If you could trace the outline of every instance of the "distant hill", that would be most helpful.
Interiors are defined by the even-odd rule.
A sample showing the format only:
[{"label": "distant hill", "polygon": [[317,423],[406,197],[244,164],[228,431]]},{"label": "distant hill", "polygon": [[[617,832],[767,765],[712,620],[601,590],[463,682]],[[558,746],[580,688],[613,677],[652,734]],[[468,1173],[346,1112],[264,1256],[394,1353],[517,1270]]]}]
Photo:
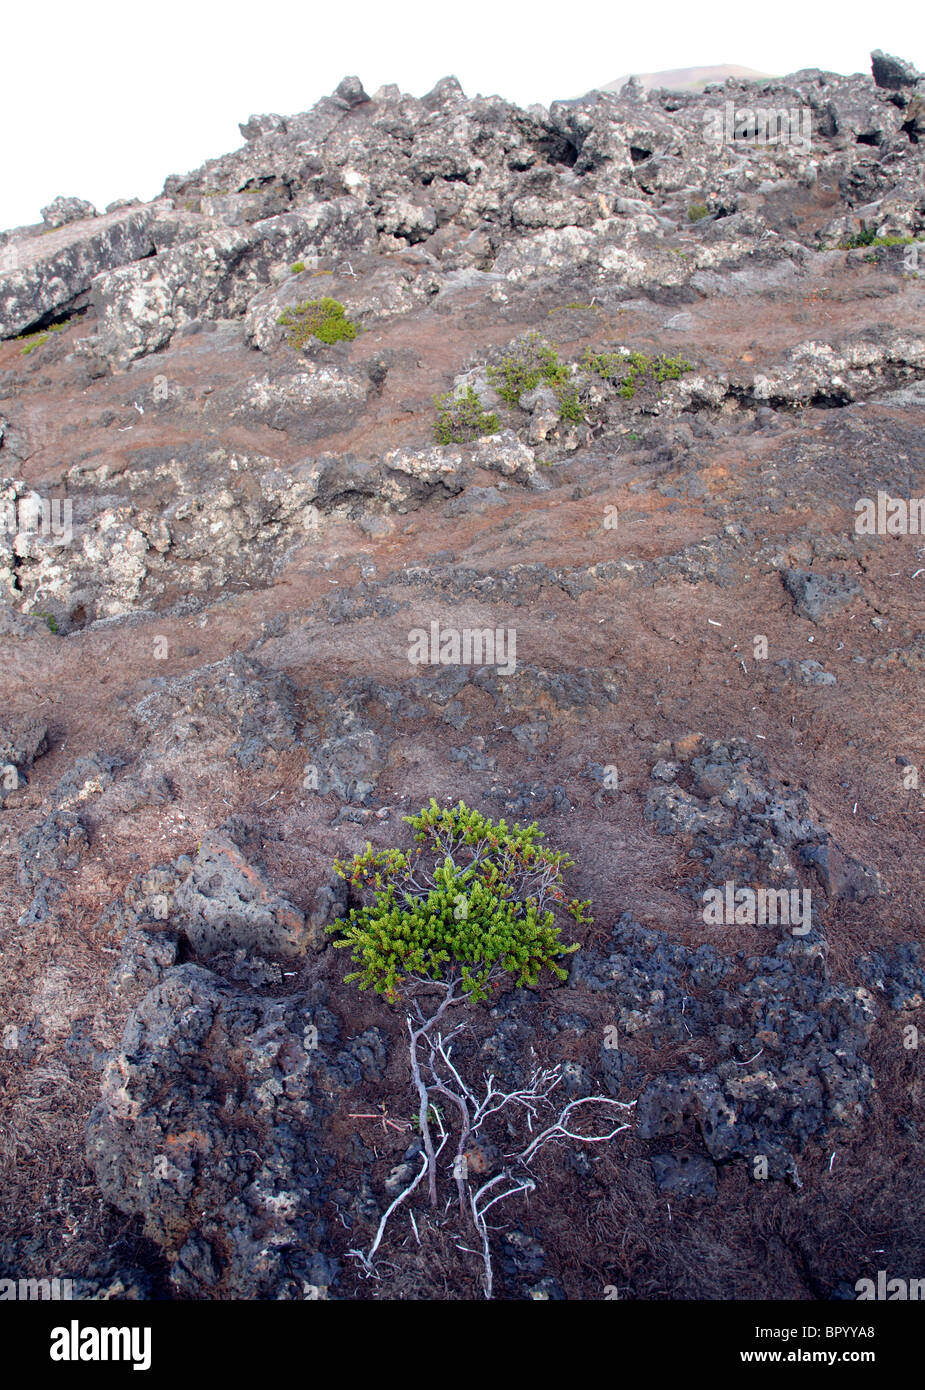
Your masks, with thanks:
[{"label": "distant hill", "polygon": [[[774,75],[735,64],[683,68],[645,74],[635,74],[646,90],[662,87],[678,90],[700,90],[710,82],[723,82],[728,76],[753,80],[764,80]],[[631,77],[627,74],[613,81],[600,86],[598,90],[615,92],[619,91]]]}]

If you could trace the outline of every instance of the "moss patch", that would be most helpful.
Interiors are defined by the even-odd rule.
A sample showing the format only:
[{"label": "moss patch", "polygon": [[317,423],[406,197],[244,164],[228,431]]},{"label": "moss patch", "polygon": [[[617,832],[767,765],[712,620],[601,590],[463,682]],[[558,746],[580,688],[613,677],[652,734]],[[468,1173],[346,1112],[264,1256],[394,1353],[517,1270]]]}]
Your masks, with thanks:
[{"label": "moss patch", "polygon": [[44,344],[49,338],[52,333],[58,333],[63,331],[70,325],[66,321],[65,322],[49,325],[48,328],[19,336],[16,340],[26,344],[21,349],[21,355],[29,355]]}]

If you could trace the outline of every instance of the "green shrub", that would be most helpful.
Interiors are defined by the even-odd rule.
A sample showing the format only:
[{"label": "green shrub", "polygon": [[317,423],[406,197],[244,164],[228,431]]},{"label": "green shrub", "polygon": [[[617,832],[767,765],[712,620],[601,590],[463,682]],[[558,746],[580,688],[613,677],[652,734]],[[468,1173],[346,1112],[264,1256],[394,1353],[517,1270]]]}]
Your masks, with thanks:
[{"label": "green shrub", "polygon": [[688,210],[688,218],[690,222],[696,222],[710,215],[710,209],[706,204],[700,203],[695,203],[690,206]]},{"label": "green shrub", "polygon": [[297,275],[301,273],[306,269],[305,262],[300,259],[291,265],[290,270],[292,274]]},{"label": "green shrub", "polygon": [[434,425],[434,440],[440,444],[466,444],[480,437],[497,433],[501,427],[497,414],[485,411],[478,395],[470,385],[463,395],[456,396],[451,392],[434,397],[439,412]]},{"label": "green shrub", "polygon": [[573,385],[569,366],[559,358],[556,346],[543,340],[538,333],[532,331],[502,357],[500,363],[491,365],[487,369],[488,378],[506,404],[516,407],[522,394],[543,385],[551,387],[558,401],[560,418],[569,422],[582,423],[585,417],[579,398],[577,388]]},{"label": "green shrub", "polygon": [[584,362],[586,367],[604,379],[612,382],[619,381],[618,394],[629,400],[635,395],[637,387],[649,376],[658,386],[669,380],[679,379],[685,372],[693,370],[693,365],[681,356],[672,357],[662,354],[653,357],[637,351],[627,353],[595,353],[589,348],[586,352]]},{"label": "green shrub", "polygon": [[847,250],[864,248],[873,245],[876,240],[876,234],[875,229],[869,228],[854,234],[844,239],[838,243],[839,249]]},{"label": "green shrub", "polygon": [[563,908],[579,923],[592,920],[584,914],[589,902],[565,902],[561,871],[574,863],[567,855],[538,845],[543,836],[536,824],[509,829],[504,819],[495,823],[464,804],[442,810],[434,799],[416,815],[402,818],[413,828],[415,844],[411,850],[374,851],[370,844],[348,864],[337,859],[333,870],[355,889],[371,893],[374,901],[325,928],[341,936],[334,946],[349,949],[358,968],[344,978],[364,991],[370,987],[394,1003],[408,977],[444,982],[457,977],[464,993],[474,1000],[486,998],[505,971],[520,985],[535,985],[543,968],[562,981],[568,974],[555,962],[579,947],[560,942],[555,912]]},{"label": "green shrub", "polygon": [[560,419],[568,423],[581,424],[585,419],[585,412],[580,400],[577,387],[571,385],[557,388]]},{"label": "green shrub", "polygon": [[841,241],[838,245],[838,249],[849,250],[871,247],[892,247],[912,244],[917,239],[913,236],[903,236],[893,235],[877,236],[874,229],[868,228]]},{"label": "green shrub", "polygon": [[288,342],[291,347],[301,349],[313,337],[328,345],[343,340],[351,341],[357,337],[358,326],[347,318],[344,306],[329,296],[319,299],[305,302],[285,310],[278,320],[279,324],[289,329]]},{"label": "green shrub", "polygon": [[534,389],[542,383],[555,387],[564,385],[568,382],[570,373],[566,364],[560,361],[555,346],[544,341],[537,332],[528,333],[513,349],[503,355],[499,364],[489,366],[487,370],[489,380],[507,404],[515,406],[523,393]]}]

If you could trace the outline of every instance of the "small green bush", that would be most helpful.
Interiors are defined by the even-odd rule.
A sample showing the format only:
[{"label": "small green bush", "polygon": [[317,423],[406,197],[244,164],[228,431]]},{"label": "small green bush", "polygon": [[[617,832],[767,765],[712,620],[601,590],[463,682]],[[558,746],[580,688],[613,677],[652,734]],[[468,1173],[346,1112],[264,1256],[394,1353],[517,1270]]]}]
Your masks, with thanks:
[{"label": "small green bush", "polygon": [[537,332],[528,333],[513,349],[503,355],[499,364],[489,366],[487,370],[488,378],[502,399],[509,405],[516,406],[523,393],[534,389],[542,383],[555,387],[565,385],[569,379],[569,370],[566,364],[560,361],[555,346],[544,341]]},{"label": "small green bush", "polygon": [[585,412],[580,400],[577,387],[570,385],[557,389],[560,419],[565,422],[579,424],[585,421]]},{"label": "small green bush", "polygon": [[291,265],[290,270],[292,274],[297,275],[301,273],[306,269],[305,262],[300,259]]},{"label": "small green bush", "polygon": [[342,340],[351,341],[357,337],[358,326],[347,318],[344,306],[329,296],[317,300],[307,301],[284,311],[278,320],[279,324],[289,329],[288,342],[291,347],[299,349],[305,346],[312,337],[324,343],[331,344]]},{"label": "small green bush", "polygon": [[561,871],[574,863],[567,855],[538,845],[543,836],[536,825],[509,828],[504,820],[495,823],[464,804],[442,810],[434,799],[416,815],[402,818],[413,828],[415,844],[411,850],[374,851],[370,844],[349,863],[335,860],[334,871],[355,889],[370,892],[374,901],[325,928],[341,937],[334,946],[351,950],[356,969],[344,978],[364,990],[371,987],[394,1003],[408,977],[444,982],[447,976],[458,976],[463,992],[475,1000],[487,998],[502,971],[514,976],[517,984],[535,986],[543,968],[562,981],[568,976],[556,961],[579,948],[562,944],[555,912],[563,908],[579,923],[592,920],[584,914],[590,903],[574,900],[566,905]]},{"label": "small green bush", "polygon": [[537,332],[531,332],[503,356],[498,364],[488,365],[487,377],[502,399],[511,406],[516,406],[522,394],[542,385],[550,386],[557,397],[560,419],[574,423],[582,423],[586,417],[577,390],[572,382],[569,366],[559,358],[556,346],[543,340]]},{"label": "small green bush", "polygon": [[618,394],[627,399],[631,399],[642,382],[649,376],[658,386],[669,380],[679,379],[685,372],[693,370],[693,364],[680,356],[672,357],[662,354],[653,357],[637,351],[626,353],[595,353],[589,348],[586,352],[584,362],[586,367],[608,381],[619,381]]},{"label": "small green bush", "polygon": [[457,396],[450,392],[434,398],[439,413],[434,425],[434,440],[439,444],[467,444],[480,437],[498,433],[501,427],[497,413],[485,411],[478,395],[472,387],[468,386],[464,394]]},{"label": "small green bush", "polygon": [[870,228],[852,235],[838,244],[838,249],[849,250],[873,247],[891,247],[908,245],[914,243],[916,239],[914,236],[901,236],[895,235],[877,236],[874,229]]},{"label": "small green bush", "polygon": [[710,209],[706,204],[700,203],[695,203],[690,206],[688,210],[688,218],[690,222],[696,222],[710,215]]}]

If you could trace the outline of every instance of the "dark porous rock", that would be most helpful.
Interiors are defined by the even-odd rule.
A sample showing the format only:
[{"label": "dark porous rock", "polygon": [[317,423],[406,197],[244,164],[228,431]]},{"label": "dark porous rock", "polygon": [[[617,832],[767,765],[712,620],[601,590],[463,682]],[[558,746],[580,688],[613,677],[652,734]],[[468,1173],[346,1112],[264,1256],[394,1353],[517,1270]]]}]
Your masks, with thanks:
[{"label": "dark porous rock", "polygon": [[212,742],[217,737],[231,740],[230,753],[247,770],[262,767],[269,752],[291,749],[297,745],[299,724],[293,684],[286,676],[237,651],[215,664],[195,670],[184,677],[154,679],[148,694],[133,708],[133,720],[140,737],[146,738],[152,752],[177,756],[184,762],[184,752],[195,741]]},{"label": "dark porous rock", "polygon": [[88,800],[90,796],[101,793],[113,785],[113,775],[120,765],[120,761],[101,751],[77,759],[59,783],[54,792],[55,801],[60,809],[69,810]]},{"label": "dark porous rock", "polygon": [[36,826],[21,835],[19,841],[19,881],[23,887],[34,887],[46,876],[51,876],[60,871],[74,869],[89,841],[82,821],[75,811],[58,810],[48,816]]},{"label": "dark porous rock", "polygon": [[[862,902],[885,891],[878,873],[838,847],[815,817],[805,791],[775,779],[763,755],[743,739],[708,740],[699,734],[676,741],[674,763],[660,758],[653,767],[645,814],[661,833],[678,835],[693,860],[701,861],[705,869],[690,876],[683,891],[698,898],[706,887],[719,888],[730,880],[742,887],[750,886],[779,891],[814,890],[806,881],[810,869],[829,901],[839,898]],[[812,928],[821,929],[813,906]]]},{"label": "dark porous rock", "polygon": [[339,1049],[337,1020],[303,993],[277,999],[240,992],[200,966],[186,964],[169,971],[129,1017],[120,1048],[104,1070],[101,1100],[87,1122],[87,1157],[104,1197],[126,1214],[144,1218],[144,1234],[163,1250],[177,1297],[231,1299],[324,1297],[338,1276],[338,1265],[322,1252],[327,1245],[322,1209],[337,1170],[325,1136],[335,1094],[380,1076],[385,1058],[381,1040],[365,1034],[351,1048]]},{"label": "dark porous rock", "polygon": [[917,70],[913,64],[877,49],[871,53],[871,64],[874,81],[877,87],[892,90],[897,90],[904,87],[914,87],[922,75]]},{"label": "dark porous rock", "polygon": [[174,893],[175,925],[181,929],[195,952],[202,957],[243,947],[263,954],[296,957],[304,953],[307,945],[304,915],[287,900],[274,893],[261,870],[248,861],[232,837],[216,833],[206,837],[201,843],[188,875]]},{"label": "dark porous rock", "polygon": [[801,860],[816,871],[828,898],[862,903],[886,893],[886,888],[878,872],[872,868],[864,865],[831,843],[819,845],[808,845],[801,848]]},{"label": "dark porous rock", "polygon": [[8,716],[0,724],[0,806],[9,793],[18,789],[26,783],[26,779],[20,775],[23,770],[31,766],[35,759],[45,752],[48,746],[48,728],[43,721],[32,715]]},{"label": "dark porous rock", "polygon": [[[830,1130],[854,1126],[870,1111],[875,1081],[866,1055],[870,1030],[876,1016],[869,991],[828,979],[818,949],[805,939],[781,944],[725,956],[705,944],[694,948],[673,942],[664,932],[643,928],[626,913],[613,929],[609,954],[586,948],[572,959],[569,985],[607,993],[618,1048],[601,1051],[606,1090],[613,1095],[628,1065],[634,1069],[633,1088],[638,1095],[634,1125],[640,1138],[655,1141],[681,1136],[698,1140],[713,1161],[767,1159],[769,1177],[799,1180],[797,1157],[811,1140],[822,1139]],[[654,1050],[685,1048],[691,1049],[670,1071],[656,1071],[646,1060]],[[717,1060],[707,1065],[693,1044],[710,1038]]]},{"label": "dark porous rock", "polygon": [[919,941],[911,941],[870,953],[859,961],[861,975],[867,985],[884,993],[891,1010],[900,1011],[925,1009],[925,950]]},{"label": "dark porous rock", "polygon": [[116,995],[121,994],[136,985],[143,985],[148,988],[159,981],[168,970],[178,963],[179,939],[175,932],[165,929],[157,929],[136,924],[125,936],[119,964],[109,977],[109,990]]},{"label": "dark porous rock", "polygon": [[815,623],[841,609],[860,593],[860,585],[848,576],[835,574],[823,574],[792,568],[782,571],[783,582],[794,601],[794,612],[808,618]]}]

